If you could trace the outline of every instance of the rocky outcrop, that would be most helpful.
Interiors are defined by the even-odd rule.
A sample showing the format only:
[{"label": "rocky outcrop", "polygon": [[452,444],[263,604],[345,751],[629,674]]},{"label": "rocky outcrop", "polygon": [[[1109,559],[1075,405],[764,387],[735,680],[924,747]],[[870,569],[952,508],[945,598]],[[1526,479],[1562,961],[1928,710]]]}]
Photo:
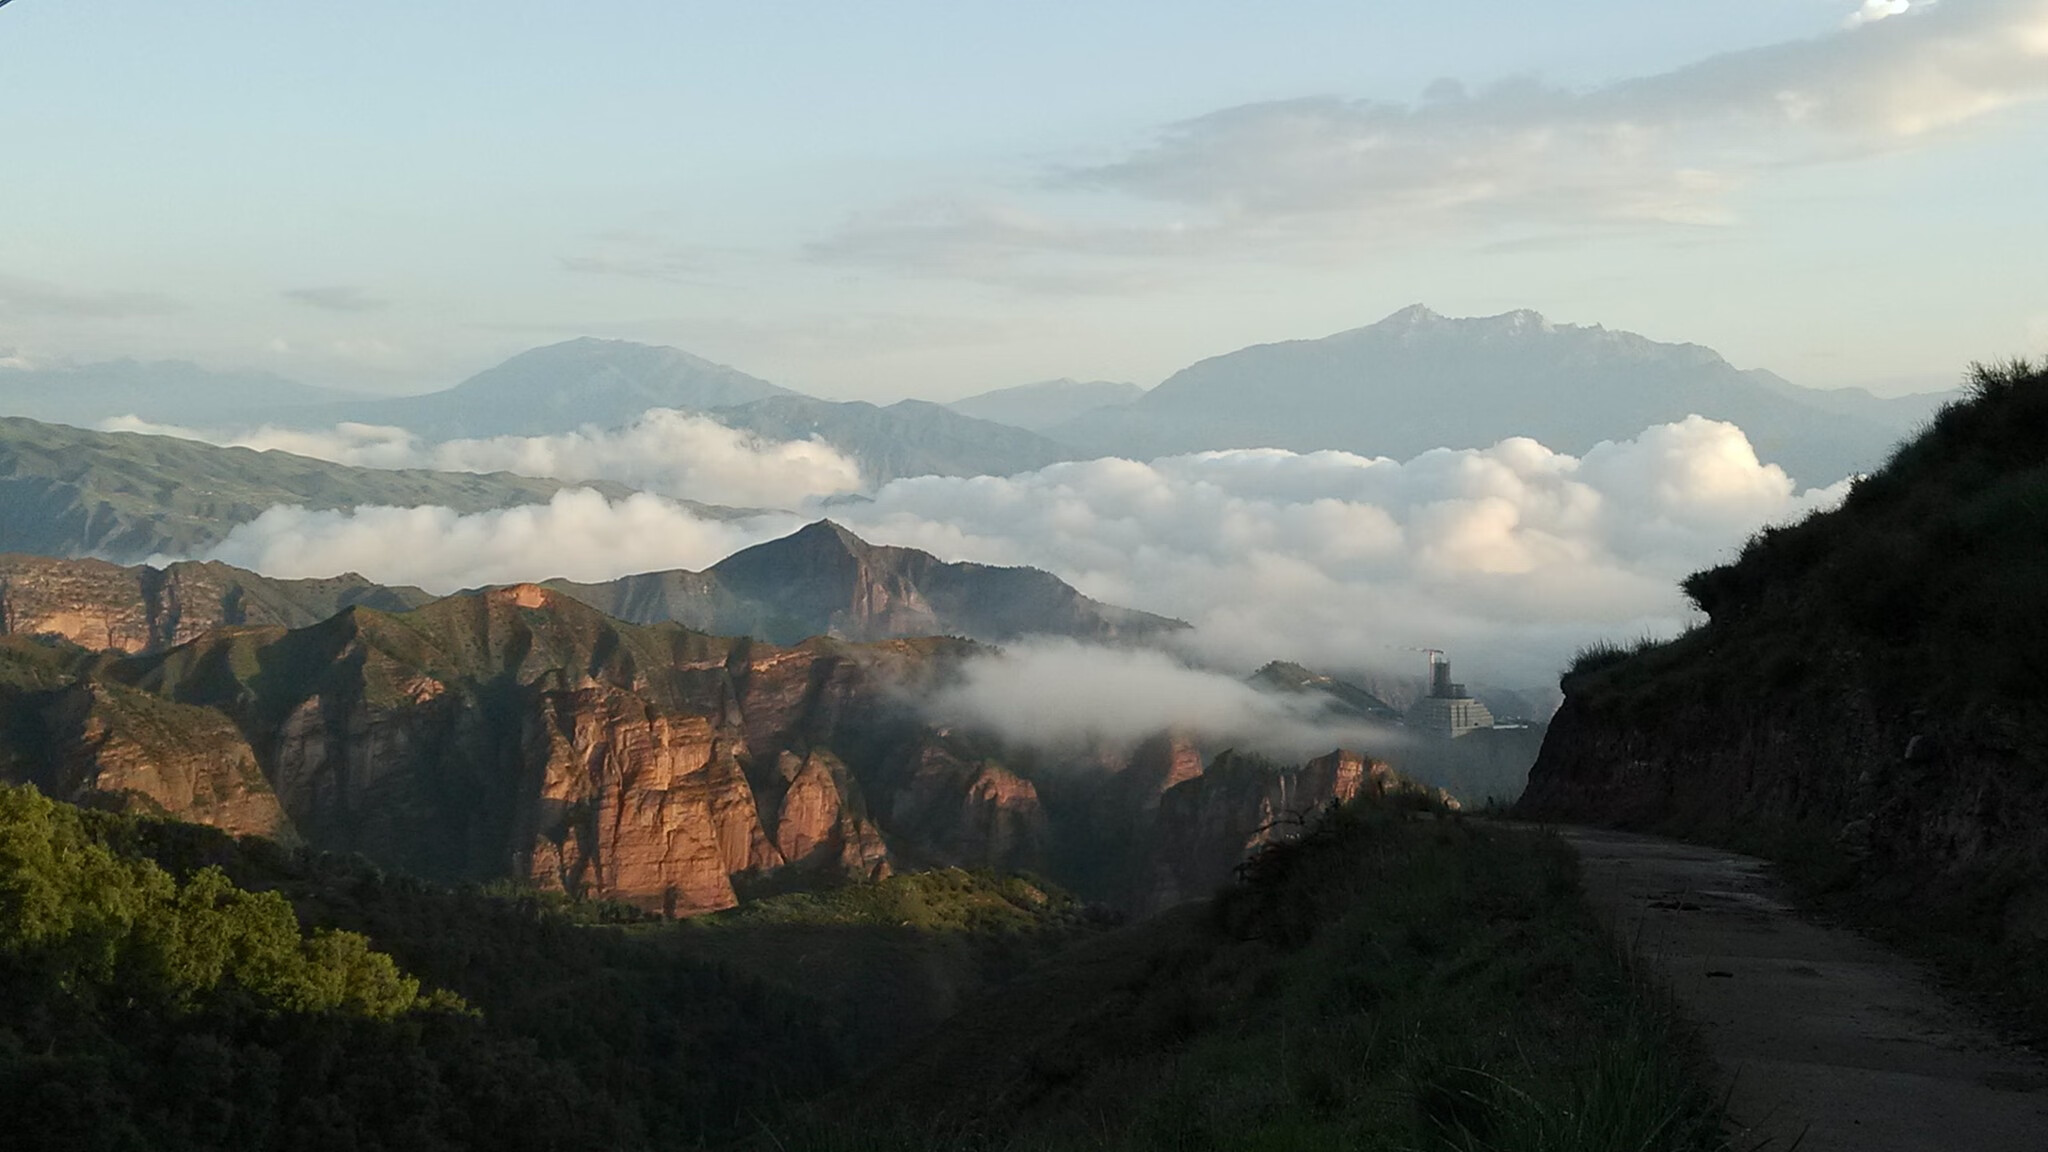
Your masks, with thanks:
[{"label": "rocky outcrop", "polygon": [[[1810,668],[1797,687],[1700,675],[1674,677],[1650,694],[1614,692],[1612,683],[1577,685],[1555,717],[1516,812],[1527,817],[1657,830],[1768,851],[1803,842],[1803,852],[1837,853],[1872,882],[1891,876],[1934,892],[1976,889],[1991,875],[2007,887],[2029,873],[2048,826],[2048,790],[2041,786],[2048,753],[2026,714],[1989,702],[1968,712],[1921,708],[1888,692],[1865,653],[1809,652]],[[1807,676],[1827,690],[1807,691]]]},{"label": "rocky outcrop", "polygon": [[726,716],[663,716],[630,694],[601,686],[542,694],[530,718],[521,750],[524,766],[538,767],[542,783],[533,814],[540,818],[528,875],[534,880],[574,892],[593,892],[659,906],[668,914],[729,907],[738,902],[730,878],[780,868],[786,860],[766,830],[738,757],[746,751],[743,735]]},{"label": "rocky outcrop", "polygon": [[891,871],[886,840],[864,810],[858,787],[845,765],[830,752],[820,750],[801,756],[785,751],[778,756],[778,775],[788,783],[777,803],[775,844],[787,866],[873,879],[883,878]]},{"label": "rocky outcrop", "polygon": [[35,784],[46,794],[69,802],[170,815],[240,834],[259,834],[294,844],[298,837],[245,740],[230,722],[212,710],[182,706],[115,685],[85,680],[49,692],[0,691],[0,709],[9,714],[2,730],[16,750],[32,750],[29,756],[14,755],[9,776]]},{"label": "rocky outcrop", "polygon": [[1261,845],[1300,834],[1324,807],[1366,794],[1378,796],[1413,787],[1400,780],[1386,763],[1341,748],[1298,767],[1281,767],[1255,757],[1221,754],[1204,773],[1170,787],[1161,796],[1130,903],[1147,912],[1205,896],[1230,881],[1237,866]]},{"label": "rocky outcrop", "polygon": [[69,560],[21,554],[0,555],[0,634],[58,636],[88,649],[135,653],[160,651],[191,640],[221,626],[308,627],[355,603],[395,611],[417,606],[432,598],[415,588],[379,586],[354,573],[326,579],[277,580],[215,562],[177,562],[161,568],[144,565],[122,566],[94,559]]}]

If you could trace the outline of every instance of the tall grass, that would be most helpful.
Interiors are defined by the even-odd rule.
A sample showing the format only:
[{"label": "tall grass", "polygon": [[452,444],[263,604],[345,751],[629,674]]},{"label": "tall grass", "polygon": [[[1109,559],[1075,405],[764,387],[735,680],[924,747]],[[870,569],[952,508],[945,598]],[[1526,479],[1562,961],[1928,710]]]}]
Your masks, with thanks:
[{"label": "tall grass", "polygon": [[1014,1152],[1062,1149],[1394,1149],[1421,1152],[1693,1152],[1723,1149],[1718,1111],[1704,1089],[1684,1030],[1667,1003],[1643,983],[1584,905],[1572,853],[1554,837],[1351,807],[1299,842],[1271,849],[1185,933],[1155,942],[1142,979],[1123,981],[1090,1003],[1046,1003],[1007,1018],[1028,1022],[988,1040],[985,1098],[892,1109],[884,1087],[839,1100],[798,1125],[765,1132],[759,1147],[840,1152],[951,1148]]}]

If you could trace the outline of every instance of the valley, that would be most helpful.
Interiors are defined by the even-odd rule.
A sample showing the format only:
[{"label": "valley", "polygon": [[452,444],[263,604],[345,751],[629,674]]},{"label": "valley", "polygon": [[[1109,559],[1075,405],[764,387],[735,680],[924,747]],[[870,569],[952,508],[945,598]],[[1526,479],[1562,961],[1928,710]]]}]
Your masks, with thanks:
[{"label": "valley", "polygon": [[[1740,561],[1683,582],[1708,621],[1667,644],[1591,645],[1563,676],[1564,707],[1547,720],[1540,692],[1458,684],[1438,648],[1336,674],[1286,658],[1231,675],[1198,654],[1213,615],[1192,622],[1092,598],[1050,571],[873,543],[839,520],[690,503],[698,521],[785,529],[700,567],[494,584],[448,593],[358,575],[278,576],[216,560],[183,560],[286,501],[510,511],[565,491],[568,481],[346,465],[174,439],[14,422],[16,483],[68,499],[0,561],[0,774],[25,876],[88,857],[141,885],[114,921],[87,909],[104,881],[53,888],[67,915],[7,946],[0,977],[55,1015],[0,1024],[25,1044],[71,1029],[62,1062],[11,1066],[33,1103],[9,1116],[62,1147],[73,1127],[49,1110],[85,1066],[149,1069],[204,1044],[226,1077],[172,1105],[147,1084],[114,1090],[90,1138],[142,1131],[193,1142],[313,1131],[320,1114],[280,1103],[205,1114],[196,1102],[302,1092],[325,1075],[296,1063],[318,1035],[346,1069],[405,1051],[415,1089],[325,1088],[359,1145],[406,1131],[466,1131],[493,1092],[556,1100],[549,1113],[499,1107],[492,1138],[505,1147],[796,1148],[1295,1146],[1719,1146],[1713,1063],[1588,909],[1571,848],[1465,811],[1512,802],[1517,816],[1656,828],[1781,856],[1809,895],[1949,964],[1970,988],[2017,980],[2019,1011],[2037,1013],[2024,844],[2025,777],[1936,714],[2021,733],[2029,674],[2009,656],[2029,617],[2011,610],[2027,546],[2035,375],[1996,369],[1831,511],[1756,535]],[[815,402],[682,354],[584,341],[504,370],[509,397],[583,363],[597,395],[795,413],[771,434],[850,444],[800,413]],[[325,1006],[166,945],[205,909],[265,908],[267,939],[380,988]],[[1675,354],[1523,316],[1504,326],[1410,311],[1349,340],[1377,351],[1456,337]],[[810,508],[878,524],[893,483],[972,479],[973,468],[852,448],[881,490]],[[88,978],[139,989],[145,970],[198,971],[116,1013],[51,967],[91,931],[113,951]],[[1965,604],[2006,604],[1997,638],[1970,608],[1930,608],[1923,588],[1968,581],[1916,533],[1971,540],[1991,580]],[[1881,669],[1925,658],[1961,671],[1911,708]],[[1145,403],[1108,387],[1044,387],[1080,421]],[[1877,901],[1903,898],[1934,932],[1886,919]],[[1916,824],[1902,780],[1946,805]],[[1871,547],[1894,558],[1890,582],[1864,578]],[[607,505],[646,495],[581,479]],[[557,435],[545,411],[504,434]],[[1866,762],[1888,744],[1904,748],[1902,770]],[[965,460],[1001,467],[1002,456],[956,441]],[[1877,644],[1917,654],[1872,664]],[[1739,689],[1724,668],[1764,669]],[[1675,360],[1723,370],[1704,350]]]},{"label": "valley", "polygon": [[2048,214],[2048,0],[1227,5],[747,4],[185,4],[0,0],[0,919],[0,1148],[30,1152],[1996,1152],[2042,1147],[2048,1107],[2048,366]]}]

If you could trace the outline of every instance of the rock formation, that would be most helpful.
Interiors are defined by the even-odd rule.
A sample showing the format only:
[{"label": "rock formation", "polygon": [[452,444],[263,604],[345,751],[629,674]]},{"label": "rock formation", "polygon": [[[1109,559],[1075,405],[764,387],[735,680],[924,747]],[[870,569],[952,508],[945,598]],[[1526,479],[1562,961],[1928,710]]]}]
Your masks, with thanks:
[{"label": "rock formation", "polygon": [[[912,705],[977,649],[971,641],[934,638],[859,644],[819,637],[793,647],[619,622],[546,587],[521,585],[450,597],[398,614],[357,603],[310,627],[225,625],[156,651],[154,638],[180,634],[162,611],[98,623],[92,637],[145,649],[140,654],[90,653],[49,638],[0,637],[0,772],[70,800],[144,809],[365,856],[387,867],[443,881],[514,879],[680,915],[733,906],[750,879],[785,887],[944,865],[1036,870],[1120,894],[1129,884],[1076,870],[1138,868],[1132,845],[1172,847],[1178,896],[1228,872],[1275,808],[1355,793],[1362,762],[1278,772],[1265,782],[1235,768],[1192,801],[1173,799],[1205,779],[1199,751],[1183,737],[1164,736],[1127,753],[1059,765],[925,722]],[[52,576],[43,592],[101,581],[132,589],[136,570],[87,565],[70,585]],[[1082,801],[1055,814],[1043,790],[1056,782]],[[1160,825],[1186,820],[1191,840]]]},{"label": "rock formation", "polygon": [[22,554],[0,554],[0,634],[59,636],[85,648],[133,653],[161,650],[189,641],[212,629],[230,625],[305,627],[358,603],[393,611],[415,607],[433,598],[415,588],[381,586],[353,573],[325,579],[277,580],[217,562],[177,562],[161,568],[144,565],[122,566],[95,559],[70,560]]}]

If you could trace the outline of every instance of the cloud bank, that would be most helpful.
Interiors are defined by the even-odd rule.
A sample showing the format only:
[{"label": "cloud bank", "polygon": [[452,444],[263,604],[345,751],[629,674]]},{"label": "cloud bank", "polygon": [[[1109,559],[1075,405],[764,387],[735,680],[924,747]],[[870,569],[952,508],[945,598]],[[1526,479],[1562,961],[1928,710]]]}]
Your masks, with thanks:
[{"label": "cloud bank", "polygon": [[235,530],[212,557],[279,575],[326,575],[345,570],[435,590],[559,575],[590,581],[667,567],[701,568],[735,549],[786,533],[805,518],[826,513],[872,541],[923,548],[945,559],[1045,567],[1102,600],[1178,616],[1196,625],[1190,655],[1236,669],[1283,657],[1333,671],[1407,666],[1406,646],[1450,648],[1464,678],[1510,686],[1544,685],[1577,646],[1596,638],[1678,631],[1689,617],[1675,582],[1689,571],[1726,559],[1757,528],[1833,504],[1847,485],[1800,493],[1782,469],[1761,463],[1738,427],[1694,416],[1573,457],[1518,438],[1481,450],[1435,450],[1404,462],[1332,452],[1303,454],[1267,449],[1203,453],[1142,463],[1116,459],[1059,464],[1018,476],[895,480],[864,500],[796,514],[711,522],[654,495],[610,503],[590,491],[560,495],[549,505],[461,517],[445,509],[360,509],[351,514],[278,508]]},{"label": "cloud bank", "polygon": [[1847,485],[1799,493],[1782,469],[1761,463],[1737,427],[1695,416],[1573,457],[1518,437],[1484,450],[1435,450],[1404,463],[1334,452],[1239,450],[1135,462],[1111,459],[1064,464],[1010,478],[915,478],[886,485],[870,503],[835,511],[835,517],[872,539],[917,546],[950,557],[1045,566],[1096,597],[1178,616],[1196,625],[1195,645],[1208,657],[1243,666],[1282,656],[1325,668],[1382,667],[1397,661],[1388,646],[1450,647],[1471,678],[1514,684],[1541,684],[1576,646],[1600,635],[1675,632],[1689,618],[1675,580],[1730,554],[1756,528],[1838,502]]},{"label": "cloud bank", "polygon": [[442,594],[468,587],[563,577],[580,581],[599,581],[630,573],[679,568],[701,569],[737,550],[796,529],[802,520],[786,514],[759,516],[740,522],[700,518],[682,505],[645,493],[614,501],[583,488],[559,493],[548,503],[464,515],[444,507],[360,507],[347,512],[278,505],[236,528],[205,556],[281,578],[325,577],[352,570],[380,583],[415,585]]},{"label": "cloud bank", "polygon": [[1163,652],[1105,648],[1066,640],[1049,639],[1012,645],[964,665],[960,679],[923,704],[927,714],[940,723],[964,725],[991,732],[1012,743],[1040,747],[1129,747],[1164,730],[1176,730],[1215,746],[1227,745],[1283,757],[1304,758],[1341,746],[1384,749],[1398,739],[1392,729],[1333,721],[1314,698],[1264,693],[1231,676],[1190,666]]},{"label": "cloud bank", "polygon": [[746,507],[787,507],[818,497],[857,491],[862,486],[858,464],[821,440],[767,441],[700,415],[654,408],[620,429],[589,428],[556,435],[423,442],[403,428],[350,423],[312,432],[266,426],[243,432],[216,432],[145,422],[130,415],[103,422],[102,429],[174,436],[260,450],[277,450],[352,465],[381,468],[417,468],[482,473],[501,471],[573,481],[607,480],[667,496]]}]

